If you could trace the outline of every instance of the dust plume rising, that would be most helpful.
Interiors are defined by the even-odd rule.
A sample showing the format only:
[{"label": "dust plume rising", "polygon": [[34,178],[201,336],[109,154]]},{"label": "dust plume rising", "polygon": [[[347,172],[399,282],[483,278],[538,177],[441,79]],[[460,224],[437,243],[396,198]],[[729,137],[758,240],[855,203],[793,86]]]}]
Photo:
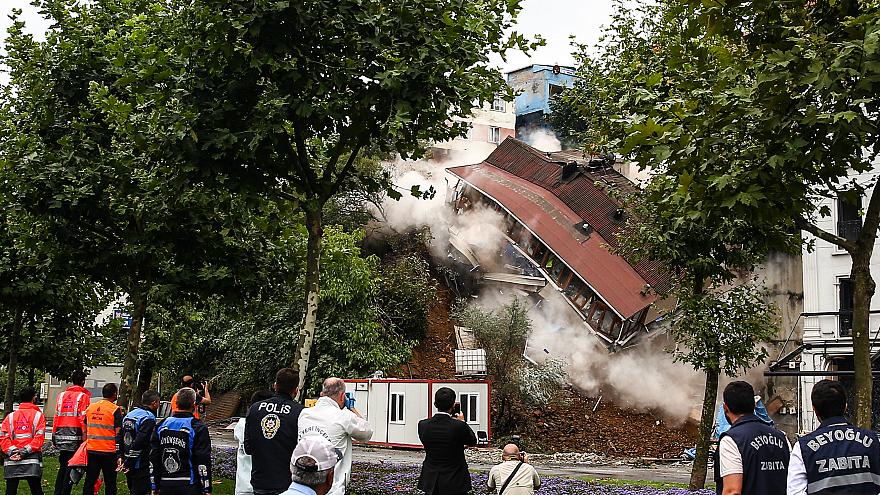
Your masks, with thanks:
[{"label": "dust plume rising", "polygon": [[560,358],[566,362],[570,383],[585,393],[612,399],[620,407],[643,411],[657,411],[672,422],[681,424],[689,417],[695,405],[701,400],[705,377],[687,364],[675,362],[666,349],[669,344],[666,335],[643,335],[635,346],[615,353],[610,353],[601,339],[591,334],[584,322],[572,312],[565,301],[560,297],[545,300],[541,307],[531,310],[532,330],[526,354],[536,362],[551,357]]},{"label": "dust plume rising", "polygon": [[533,129],[528,129],[518,133],[517,137],[527,144],[541,151],[548,152],[562,151],[562,146],[561,142],[553,132],[542,128],[535,128]]}]

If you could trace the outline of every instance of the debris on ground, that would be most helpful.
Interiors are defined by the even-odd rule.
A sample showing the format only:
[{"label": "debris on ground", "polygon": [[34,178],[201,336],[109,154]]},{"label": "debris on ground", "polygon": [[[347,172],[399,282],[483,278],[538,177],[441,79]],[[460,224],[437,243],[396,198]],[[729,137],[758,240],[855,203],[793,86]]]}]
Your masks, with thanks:
[{"label": "debris on ground", "polygon": [[647,412],[641,412],[620,407],[608,400],[588,397],[575,390],[563,390],[547,406],[533,412],[534,419],[520,431],[525,447],[538,452],[594,452],[614,458],[672,460],[679,459],[683,450],[694,445],[697,435],[696,426],[689,423],[672,424],[660,416]]}]

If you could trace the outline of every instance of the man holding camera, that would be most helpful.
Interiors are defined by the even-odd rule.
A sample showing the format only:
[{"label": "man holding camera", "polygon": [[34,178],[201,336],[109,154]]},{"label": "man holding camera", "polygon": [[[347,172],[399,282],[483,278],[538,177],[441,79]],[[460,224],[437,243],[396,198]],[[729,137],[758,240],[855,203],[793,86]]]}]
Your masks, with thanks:
[{"label": "man holding camera", "polygon": [[491,490],[497,490],[498,495],[532,495],[541,485],[540,477],[534,467],[529,464],[527,456],[514,444],[507,444],[502,450],[502,462],[491,469],[488,476],[487,487]]},{"label": "man holding camera", "polygon": [[[208,381],[202,382],[200,387],[197,386],[193,377],[189,375],[184,375],[181,380],[181,388],[190,388],[196,390],[196,403],[193,412],[195,418],[200,419],[205,412],[205,406],[212,404]],[[172,413],[180,411],[177,402],[177,392],[172,396],[171,403]]]},{"label": "man holding camera", "polygon": [[465,448],[477,445],[477,440],[473,430],[466,424],[456,401],[456,392],[447,387],[441,387],[435,394],[434,404],[438,411],[432,418],[421,420],[418,425],[418,434],[426,453],[417,487],[428,495],[465,495],[473,489],[467,463],[464,453]]},{"label": "man holding camera", "polygon": [[298,423],[299,430],[298,437],[299,441],[312,436],[320,436],[328,441],[343,454],[341,461],[336,465],[333,485],[328,494],[333,495],[343,495],[349,480],[352,462],[352,440],[367,441],[372,437],[373,429],[354,406],[353,399],[347,395],[345,382],[341,378],[331,377],[324,381],[320,397],[314,407],[304,409],[300,415]]}]

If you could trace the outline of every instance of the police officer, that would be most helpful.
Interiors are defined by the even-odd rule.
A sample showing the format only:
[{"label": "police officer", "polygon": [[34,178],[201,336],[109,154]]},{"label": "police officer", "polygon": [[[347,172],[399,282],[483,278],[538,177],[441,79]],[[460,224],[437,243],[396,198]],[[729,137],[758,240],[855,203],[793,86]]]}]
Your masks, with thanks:
[{"label": "police officer", "polygon": [[244,451],[252,457],[251,484],[255,495],[277,495],[287,490],[291,483],[290,460],[298,439],[298,418],[304,407],[293,400],[299,381],[299,374],[289,368],[283,368],[276,373],[274,388],[276,393],[274,397],[252,404],[246,416],[244,443]]},{"label": "police officer", "polygon": [[788,461],[790,453],[789,445],[783,433],[765,423],[754,414],[755,402],[754,388],[748,383],[743,381],[734,381],[727,385],[723,393],[723,406],[726,416],[731,424],[731,428],[719,437],[719,471],[720,479],[716,486],[717,493],[727,495],[758,495],[781,494],[785,492]]},{"label": "police officer", "polygon": [[813,386],[811,397],[814,411],[821,424],[814,432],[802,437],[792,449],[788,479],[788,495],[816,494],[821,495],[839,494],[856,495],[880,493],[880,442],[876,433],[853,426],[844,417],[847,405],[846,391],[838,381],[822,380]]},{"label": "police officer", "polygon": [[119,435],[119,442],[124,463],[122,469],[126,474],[126,481],[131,495],[146,495],[150,494],[149,465],[150,441],[156,422],[156,412],[160,404],[160,395],[154,391],[145,391],[142,395],[141,406],[137,407],[124,416]]},{"label": "police officer", "polygon": [[196,404],[196,390],[189,388],[181,388],[177,394],[178,412],[158,423],[155,428],[151,439],[150,470],[153,495],[194,495],[202,493],[211,493],[211,443],[208,431],[205,425],[193,416],[193,411]]}]

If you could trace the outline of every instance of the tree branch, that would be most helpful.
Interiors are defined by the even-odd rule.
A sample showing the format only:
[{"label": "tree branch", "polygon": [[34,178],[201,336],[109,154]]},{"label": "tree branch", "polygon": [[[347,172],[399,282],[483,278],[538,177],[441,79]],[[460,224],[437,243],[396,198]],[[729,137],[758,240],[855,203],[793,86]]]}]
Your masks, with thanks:
[{"label": "tree branch", "polygon": [[873,244],[877,236],[878,225],[880,227],[880,187],[875,183],[871,196],[857,243],[860,246],[869,246]]},{"label": "tree branch", "polygon": [[830,233],[824,230],[819,228],[809,221],[802,217],[795,217],[795,224],[802,230],[806,231],[823,240],[841,247],[842,248],[851,253],[856,249],[856,244],[842,237]]},{"label": "tree branch", "polygon": [[[296,149],[295,153],[304,184],[306,185],[306,190],[311,194],[315,194],[319,183],[316,176],[309,163],[307,152],[302,130],[300,125],[295,119],[293,122],[294,133],[294,137],[296,145]],[[289,136],[288,141],[289,144]]]},{"label": "tree branch", "polygon": [[350,174],[358,154],[365,144],[365,140],[363,138],[352,150],[348,158],[346,163],[335,179],[331,187],[327,190],[323,199],[325,201],[329,200],[333,195],[337,193],[346,176]]},{"label": "tree branch", "polygon": [[328,179],[333,176],[331,174],[336,170],[336,166],[347,142],[344,133],[340,133],[339,138],[335,146],[331,152],[329,159],[322,173],[321,180],[323,181]]}]

